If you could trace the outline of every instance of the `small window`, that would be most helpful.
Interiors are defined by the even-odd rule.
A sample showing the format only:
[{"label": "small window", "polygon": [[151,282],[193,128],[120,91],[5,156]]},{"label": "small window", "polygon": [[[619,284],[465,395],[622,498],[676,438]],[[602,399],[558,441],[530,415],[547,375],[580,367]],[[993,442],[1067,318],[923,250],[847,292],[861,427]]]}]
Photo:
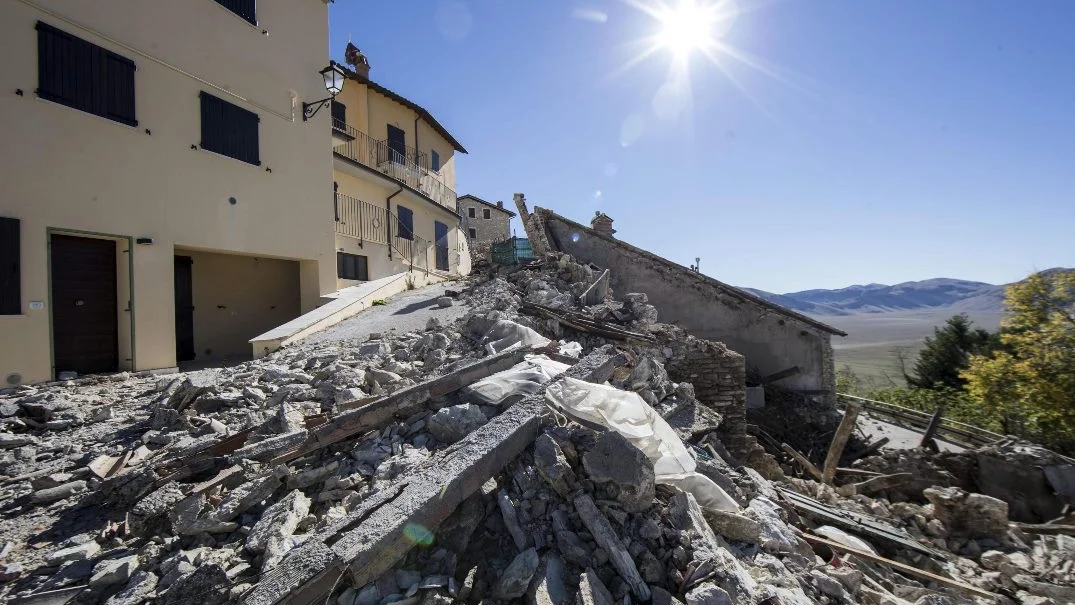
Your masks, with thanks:
[{"label": "small window", "polygon": [[397,237],[404,239],[413,240],[413,211],[402,206],[397,206]]},{"label": "small window", "polygon": [[0,315],[21,315],[21,275],[20,252],[20,219],[0,217]]},{"label": "small window", "polygon": [[490,219],[491,217],[491,213],[490,209],[486,208],[487,209],[483,209],[483,218],[486,219]]},{"label": "small window", "polygon": [[476,209],[473,207],[469,207],[468,210],[468,214],[469,218],[476,218]]},{"label": "small window", "polygon": [[476,239],[476,236],[477,237],[475,228],[468,228],[468,234],[471,239]]},{"label": "small window", "polygon": [[259,152],[259,115],[204,92],[201,93],[201,148],[256,165],[260,165]]},{"label": "small window", "polygon": [[338,278],[351,280],[368,281],[368,265],[366,256],[357,255],[337,252],[337,270]]},{"label": "small window", "polygon": [[36,26],[38,34],[38,82],[37,95],[41,98],[125,124],[136,127],[134,78],[135,66],[133,61],[39,21]]},{"label": "small window", "polygon": [[436,172],[439,172],[441,167],[439,153],[435,150],[431,150],[431,169]]},{"label": "small window", "polygon": [[216,0],[216,2],[225,8],[239,16],[253,25],[257,25],[256,12],[256,0]]},{"label": "small window", "polygon": [[331,105],[332,124],[333,128],[344,131],[346,123],[346,106],[338,101],[332,100]]}]

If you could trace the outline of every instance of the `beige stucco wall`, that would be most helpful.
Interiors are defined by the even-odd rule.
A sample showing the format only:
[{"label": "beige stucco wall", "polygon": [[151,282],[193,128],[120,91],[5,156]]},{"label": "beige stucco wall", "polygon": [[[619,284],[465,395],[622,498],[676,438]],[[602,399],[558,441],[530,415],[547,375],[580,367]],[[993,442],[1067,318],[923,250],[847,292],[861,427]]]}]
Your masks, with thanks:
[{"label": "beige stucco wall", "polygon": [[[50,228],[127,237],[152,237],[153,245],[135,245],[128,255],[133,285],[130,333],[134,334],[130,365],[136,370],[175,366],[173,268],[175,246],[300,260],[301,305],[305,311],[336,287],[333,223],[329,112],[324,110],[310,123],[302,122],[300,102],[325,95],[319,71],[327,62],[327,8],[320,0],[262,0],[257,3],[259,26],[254,28],[213,1],[115,0],[104,3],[34,0],[44,11],[19,0],[0,3],[0,32],[9,51],[0,56],[0,70],[9,89],[22,89],[25,95],[0,94],[0,141],[18,141],[18,153],[5,153],[0,190],[0,215],[21,219],[23,317],[0,317],[0,341],[21,345],[0,347],[0,378],[17,371],[29,382],[52,377],[46,234]],[[134,61],[138,127],[131,127],[37,98],[37,39],[34,25],[38,19]],[[201,141],[199,93],[202,89],[259,114],[260,167],[208,152],[190,149]],[[135,51],[149,55],[245,98],[234,98]],[[46,302],[43,310],[29,310],[29,301]]]},{"label": "beige stucco wall", "polygon": [[198,360],[250,355],[250,339],[272,328],[287,322],[300,315],[300,297],[299,293],[300,271],[299,263],[295,261],[177,249],[175,254],[191,257],[194,307],[194,345]]},{"label": "beige stucco wall", "polygon": [[[435,220],[444,223],[449,227],[449,273],[468,275],[470,271],[469,254],[464,254],[466,243],[459,228],[457,217],[443,208],[404,188],[391,199],[391,214],[397,214],[399,205],[412,210],[414,231],[417,236],[432,244],[435,236]],[[341,159],[336,159],[334,178],[340,194],[357,198],[380,208],[385,208],[389,197],[399,191],[399,186],[389,179],[352,165]],[[366,256],[371,280],[406,271],[410,266],[401,261],[398,254],[393,253],[390,259],[386,244],[363,241],[361,247],[357,238],[336,234],[337,251]],[[341,288],[360,283],[350,280],[337,279],[337,285]],[[434,251],[429,248],[429,267],[433,269],[435,261]]]}]

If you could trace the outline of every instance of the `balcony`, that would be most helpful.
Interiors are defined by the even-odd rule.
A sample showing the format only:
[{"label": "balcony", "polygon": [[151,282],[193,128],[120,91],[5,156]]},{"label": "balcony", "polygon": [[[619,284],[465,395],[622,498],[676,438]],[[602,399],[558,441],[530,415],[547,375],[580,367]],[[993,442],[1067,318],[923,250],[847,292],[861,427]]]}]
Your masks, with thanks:
[{"label": "balcony", "polygon": [[377,171],[423,194],[439,204],[455,212],[456,206],[456,192],[443,183],[439,173],[432,171],[422,164],[428,165],[428,156],[408,147],[397,149],[389,146],[388,141],[379,141],[341,121],[333,120],[334,142],[340,142],[334,146],[334,152],[357,163]]}]

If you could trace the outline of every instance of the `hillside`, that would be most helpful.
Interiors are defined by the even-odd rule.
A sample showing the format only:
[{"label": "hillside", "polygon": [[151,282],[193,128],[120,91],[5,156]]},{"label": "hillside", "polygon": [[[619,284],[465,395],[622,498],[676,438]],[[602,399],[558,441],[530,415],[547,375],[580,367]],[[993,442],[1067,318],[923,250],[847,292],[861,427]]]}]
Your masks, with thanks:
[{"label": "hillside", "polygon": [[770,301],[803,313],[819,316],[836,316],[886,312],[951,309],[952,313],[967,312],[1001,312],[1005,286],[950,278],[935,278],[892,285],[875,284],[855,285],[838,289],[815,289],[783,294],[776,294],[749,288],[747,290]]}]

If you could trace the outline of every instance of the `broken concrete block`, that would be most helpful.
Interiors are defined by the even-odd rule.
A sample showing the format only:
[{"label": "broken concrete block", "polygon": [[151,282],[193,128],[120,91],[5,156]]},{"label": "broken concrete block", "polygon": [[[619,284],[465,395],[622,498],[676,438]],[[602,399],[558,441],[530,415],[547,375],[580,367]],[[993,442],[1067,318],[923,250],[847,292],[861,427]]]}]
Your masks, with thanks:
[{"label": "broken concrete block", "polygon": [[264,573],[273,568],[284,557],[291,547],[290,539],[300,521],[309,513],[311,500],[298,490],[294,490],[264,511],[260,520],[252,527],[245,543],[247,549],[256,553],[264,553],[262,571]]},{"label": "broken concrete block", "polygon": [[598,508],[590,495],[583,493],[575,497],[573,502],[581,520],[596,542],[608,555],[615,569],[627,584],[631,591],[639,600],[646,601],[650,599],[650,592],[648,586],[643,580],[631,556],[620,538],[611,524]]},{"label": "broken concrete block", "polygon": [[107,559],[100,562],[94,567],[89,583],[90,588],[99,588],[128,582],[139,567],[139,558],[136,553],[128,556],[116,559]]},{"label": "broken concrete block", "polygon": [[157,601],[162,605],[220,605],[228,599],[228,589],[231,583],[227,577],[225,569],[219,564],[199,565],[192,573],[181,577],[172,584],[162,598]]},{"label": "broken concrete block", "polygon": [[45,504],[54,502],[65,499],[85,491],[87,484],[85,480],[77,480],[56,487],[35,491],[31,496],[31,501],[38,504]]},{"label": "broken concrete block", "polygon": [[520,597],[525,594],[531,580],[538,568],[540,560],[535,548],[530,548],[517,555],[501,575],[496,592],[499,599],[512,599]]},{"label": "broken concrete block", "polygon": [[158,582],[158,578],[154,573],[142,571],[137,573],[128,583],[127,586],[107,600],[104,605],[139,605],[145,601],[154,594]]},{"label": "broken concrete block", "polygon": [[130,531],[136,535],[146,537],[156,534],[166,534],[169,529],[169,514],[173,506],[184,499],[184,492],[174,480],[156,490],[143,498],[134,506],[128,519]]},{"label": "broken concrete block", "polygon": [[372,340],[360,345],[358,350],[358,354],[364,356],[385,355],[390,352],[389,344],[381,340]]},{"label": "broken concrete block", "polygon": [[772,553],[786,553],[797,552],[797,539],[792,529],[781,519],[779,506],[763,496],[750,501],[748,508],[748,513],[755,517],[760,526],[759,543],[763,550]]},{"label": "broken concrete block", "polygon": [[732,601],[730,595],[722,588],[710,582],[703,582],[690,590],[685,596],[687,605],[732,605]]},{"label": "broken concrete block", "polygon": [[744,542],[757,543],[761,532],[761,525],[753,519],[739,514],[709,509],[703,509],[703,513],[707,522],[717,534],[729,539]]},{"label": "broken concrete block", "polygon": [[369,383],[375,383],[379,385],[385,385],[395,383],[402,379],[398,374],[385,370],[374,368],[369,368],[366,372],[366,381]]},{"label": "broken concrete block", "polygon": [[440,441],[449,444],[458,441],[487,422],[487,419],[479,406],[471,404],[463,404],[440,409],[427,419],[427,427],[430,433]]},{"label": "broken concrete block", "polygon": [[655,497],[655,477],[652,463],[642,451],[632,445],[616,431],[604,431],[598,438],[594,447],[583,456],[583,465],[592,480],[598,483],[610,483],[616,488],[616,498],[627,512],[643,512],[649,509]]},{"label": "broken concrete block", "polygon": [[228,493],[220,504],[216,512],[212,515],[214,519],[221,521],[230,521],[249,508],[271,496],[281,484],[281,478],[287,475],[288,471],[286,465],[280,465],[252,480],[241,485]]},{"label": "broken concrete block", "polygon": [[935,517],[942,522],[950,534],[965,535],[972,538],[977,537],[999,538],[1005,536],[1008,530],[1008,504],[1001,500],[981,494],[968,493],[957,487],[938,488],[934,487],[923,491],[923,496],[933,504]]},{"label": "broken concrete block", "polygon": [[439,307],[444,308],[451,307],[453,304],[453,299],[448,296],[438,297],[436,301]]},{"label": "broken concrete block", "polygon": [[612,595],[595,571],[591,568],[587,568],[584,573],[580,575],[578,595],[576,605],[615,605],[615,601]]},{"label": "broken concrete block", "polygon": [[91,558],[101,551],[101,547],[94,541],[90,540],[83,543],[60,549],[49,554],[44,559],[49,563],[55,565],[70,561],[83,561]]},{"label": "broken concrete block", "polygon": [[556,492],[563,497],[568,497],[574,488],[576,477],[563,452],[555,440],[547,434],[542,434],[535,440],[534,449],[534,464],[537,470]]}]

